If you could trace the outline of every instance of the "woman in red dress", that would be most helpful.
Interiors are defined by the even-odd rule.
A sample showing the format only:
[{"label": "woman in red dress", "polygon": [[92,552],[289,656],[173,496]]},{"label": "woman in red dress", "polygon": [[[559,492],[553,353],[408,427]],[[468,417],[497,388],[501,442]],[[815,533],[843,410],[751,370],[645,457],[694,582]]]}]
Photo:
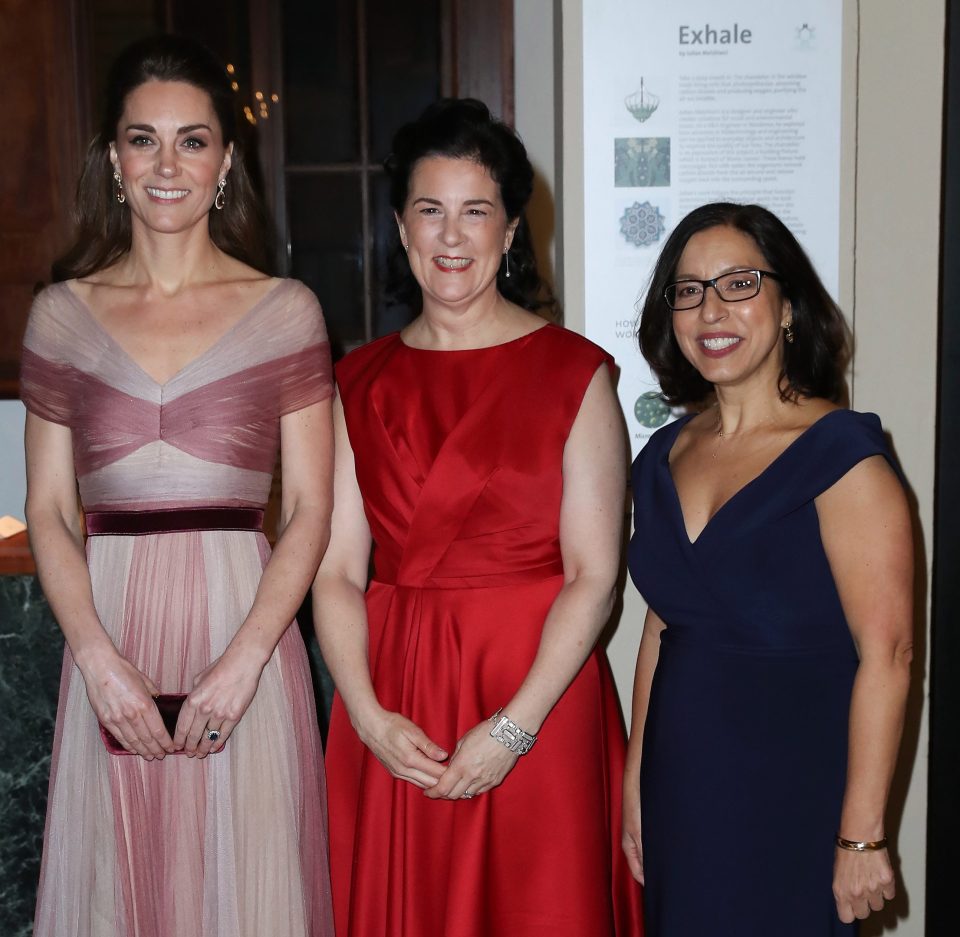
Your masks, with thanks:
[{"label": "woman in red dress", "polygon": [[[325,659],[338,685],[327,752],[335,920],[339,937],[478,937],[484,935],[572,937],[641,934],[641,897],[619,850],[620,770],[624,756],[623,728],[608,664],[596,641],[612,609],[620,554],[626,452],[608,357],[602,349],[534,314],[543,293],[522,215],[532,187],[532,170],[520,140],[477,101],[441,101],[397,134],[388,166],[393,206],[420,313],[408,327],[352,353],[338,367],[334,530],[314,588],[315,618]],[[367,588],[371,546],[375,573]]]}]

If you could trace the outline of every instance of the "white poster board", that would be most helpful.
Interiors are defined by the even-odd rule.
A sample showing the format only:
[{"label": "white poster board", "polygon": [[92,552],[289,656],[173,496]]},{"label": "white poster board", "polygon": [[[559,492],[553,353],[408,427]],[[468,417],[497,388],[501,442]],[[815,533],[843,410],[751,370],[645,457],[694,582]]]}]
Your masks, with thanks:
[{"label": "white poster board", "polygon": [[658,386],[638,351],[635,336],[638,309],[659,250],[676,223],[693,208],[710,201],[758,202],[775,212],[798,237],[834,298],[838,292],[840,185],[842,4],[836,0],[797,0],[787,5],[755,0],[583,0],[585,277],[586,335],[613,354],[622,370],[618,388],[635,456],[655,429],[673,417],[658,396]]}]

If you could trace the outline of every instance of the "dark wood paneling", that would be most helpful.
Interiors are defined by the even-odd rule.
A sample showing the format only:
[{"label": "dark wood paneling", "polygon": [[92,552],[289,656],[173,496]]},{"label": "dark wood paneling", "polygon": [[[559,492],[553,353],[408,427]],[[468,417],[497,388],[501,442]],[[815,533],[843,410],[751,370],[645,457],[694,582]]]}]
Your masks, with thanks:
[{"label": "dark wood paneling", "polygon": [[484,101],[493,113],[512,126],[514,121],[513,0],[447,0],[444,9],[444,94],[453,97],[473,97]]},{"label": "dark wood paneling", "polygon": [[81,151],[78,121],[78,86],[75,3],[70,0],[0,0],[0,86],[4,91],[4,164],[0,179],[0,396],[16,397],[20,342],[36,285],[48,282],[51,260],[67,246],[70,234],[70,218]]}]

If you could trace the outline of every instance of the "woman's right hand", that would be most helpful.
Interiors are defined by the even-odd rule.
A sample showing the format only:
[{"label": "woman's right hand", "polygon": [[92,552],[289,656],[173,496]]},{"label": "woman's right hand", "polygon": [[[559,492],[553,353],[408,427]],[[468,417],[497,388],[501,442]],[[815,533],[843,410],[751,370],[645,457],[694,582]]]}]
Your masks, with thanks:
[{"label": "woman's right hand", "polygon": [[84,659],[81,669],[90,703],[99,721],[127,750],[135,753],[147,760],[160,759],[174,751],[173,742],[163,723],[153,697],[160,692],[151,679],[136,668],[113,648]]},{"label": "woman's right hand", "polygon": [[639,787],[639,782],[632,782],[629,774],[624,780],[622,832],[622,847],[626,856],[628,865],[635,880],[642,884],[644,883],[643,856],[641,837],[641,821]]},{"label": "woman's right hand", "polygon": [[447,759],[448,753],[429,738],[423,730],[410,720],[396,712],[381,710],[378,714],[357,728],[360,738],[394,778],[407,781],[422,789],[434,786],[446,769],[441,763]]}]

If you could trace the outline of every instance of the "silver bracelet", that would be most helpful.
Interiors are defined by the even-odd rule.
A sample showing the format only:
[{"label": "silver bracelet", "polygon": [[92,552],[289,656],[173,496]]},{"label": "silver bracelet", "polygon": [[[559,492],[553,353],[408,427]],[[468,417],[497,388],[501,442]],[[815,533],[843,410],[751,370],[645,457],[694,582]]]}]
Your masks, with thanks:
[{"label": "silver bracelet", "polygon": [[523,755],[530,751],[537,739],[537,736],[527,733],[505,715],[502,715],[502,708],[498,710],[490,719],[494,726],[490,732],[490,736],[511,751],[519,755]]}]

